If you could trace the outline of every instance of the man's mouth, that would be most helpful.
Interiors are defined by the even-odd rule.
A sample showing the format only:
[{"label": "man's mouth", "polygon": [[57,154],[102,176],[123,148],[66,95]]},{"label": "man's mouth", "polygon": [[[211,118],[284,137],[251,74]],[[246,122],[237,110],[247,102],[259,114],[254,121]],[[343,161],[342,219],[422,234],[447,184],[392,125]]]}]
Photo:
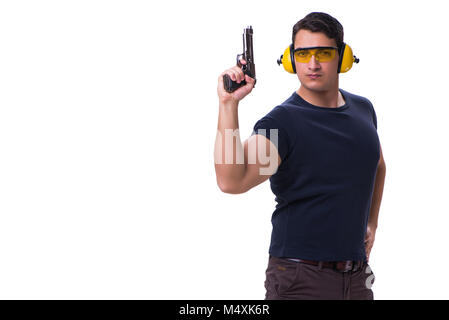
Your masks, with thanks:
[{"label": "man's mouth", "polygon": [[308,74],[307,76],[312,79],[316,79],[320,77],[322,75],[318,74]]}]

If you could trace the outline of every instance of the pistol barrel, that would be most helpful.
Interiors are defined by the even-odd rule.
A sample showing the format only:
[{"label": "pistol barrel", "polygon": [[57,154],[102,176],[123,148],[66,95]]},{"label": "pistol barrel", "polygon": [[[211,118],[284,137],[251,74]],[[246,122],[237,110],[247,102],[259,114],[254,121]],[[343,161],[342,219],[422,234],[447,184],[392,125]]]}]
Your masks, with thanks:
[{"label": "pistol barrel", "polygon": [[252,39],[253,31],[252,26],[248,26],[248,27],[244,29],[243,36],[243,43],[244,53],[246,57],[247,61],[247,63],[253,63],[254,61],[253,48],[253,43]]}]

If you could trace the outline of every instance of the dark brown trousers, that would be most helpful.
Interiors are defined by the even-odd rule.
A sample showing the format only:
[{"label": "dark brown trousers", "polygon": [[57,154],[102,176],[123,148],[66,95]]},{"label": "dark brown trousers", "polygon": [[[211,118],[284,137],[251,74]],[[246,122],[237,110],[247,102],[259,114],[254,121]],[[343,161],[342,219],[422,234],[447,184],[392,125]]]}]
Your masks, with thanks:
[{"label": "dark brown trousers", "polygon": [[266,273],[265,287],[266,291],[265,300],[372,300],[374,299],[371,287],[374,282],[374,275],[368,263],[365,263],[359,270],[343,272],[330,268],[316,266],[281,258],[270,256]]}]

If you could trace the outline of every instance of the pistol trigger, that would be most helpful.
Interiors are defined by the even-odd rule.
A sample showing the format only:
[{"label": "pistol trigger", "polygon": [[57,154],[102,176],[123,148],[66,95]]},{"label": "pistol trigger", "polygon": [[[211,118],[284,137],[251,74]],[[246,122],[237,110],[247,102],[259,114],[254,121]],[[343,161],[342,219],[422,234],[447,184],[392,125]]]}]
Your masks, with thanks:
[{"label": "pistol trigger", "polygon": [[237,66],[242,67],[242,64],[240,62],[240,58],[243,57],[243,54],[238,54],[236,58],[237,62],[236,60],[237,64]]}]

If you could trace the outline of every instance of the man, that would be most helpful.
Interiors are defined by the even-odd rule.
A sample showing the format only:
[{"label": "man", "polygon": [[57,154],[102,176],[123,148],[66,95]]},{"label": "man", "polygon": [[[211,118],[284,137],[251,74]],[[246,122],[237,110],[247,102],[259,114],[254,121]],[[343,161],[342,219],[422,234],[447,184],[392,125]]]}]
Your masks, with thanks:
[{"label": "man", "polygon": [[[217,138],[215,146],[215,167],[218,186],[224,192],[234,194],[243,193],[269,179],[277,204],[272,216],[273,226],[265,285],[267,299],[373,299],[372,285],[374,276],[368,263],[370,252],[374,241],[386,170],[379,139],[377,133],[377,118],[371,102],[367,99],[340,89],[338,73],[339,54],[337,49],[331,49],[330,61],[323,62],[322,55],[317,54],[316,47],[340,47],[343,43],[343,28],[339,22],[328,14],[313,12],[294,25],[292,38],[294,49],[303,48],[300,58],[295,52],[295,68],[301,85],[299,89],[280,105],[275,107],[255,124],[253,134],[242,145],[238,133],[238,104],[253,88],[254,80],[244,74],[239,67],[232,67],[221,74],[218,80],[219,114]],[[227,93],[223,88],[223,74],[228,74],[235,82],[246,80],[247,84],[232,93]],[[275,170],[263,175],[261,170],[266,168],[266,150],[270,150],[270,165],[275,164]],[[238,144],[226,144],[226,135],[231,130]],[[222,161],[223,154],[234,161]]]}]

